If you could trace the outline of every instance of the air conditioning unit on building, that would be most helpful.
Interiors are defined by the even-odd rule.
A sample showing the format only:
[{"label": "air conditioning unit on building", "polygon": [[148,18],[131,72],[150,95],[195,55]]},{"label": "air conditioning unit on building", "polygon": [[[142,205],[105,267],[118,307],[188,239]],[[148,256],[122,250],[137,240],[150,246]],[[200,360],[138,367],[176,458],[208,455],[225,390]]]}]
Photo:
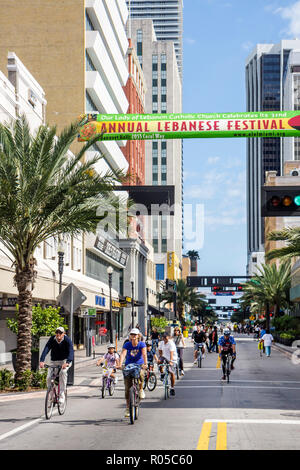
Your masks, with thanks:
[{"label": "air conditioning unit on building", "polygon": [[295,168],[290,171],[290,176],[295,176],[299,177],[300,175],[300,168]]}]

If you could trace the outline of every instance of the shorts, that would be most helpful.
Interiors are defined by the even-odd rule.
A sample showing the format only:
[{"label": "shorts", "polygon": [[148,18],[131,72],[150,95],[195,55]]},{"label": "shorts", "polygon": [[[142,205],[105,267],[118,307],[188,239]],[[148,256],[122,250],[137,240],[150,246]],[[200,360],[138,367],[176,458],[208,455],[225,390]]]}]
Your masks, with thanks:
[{"label": "shorts", "polygon": [[[125,393],[125,397],[128,401],[129,397],[129,391],[132,384],[133,378],[130,376],[126,376],[128,377],[124,377]],[[144,380],[144,369],[141,368],[140,373],[139,380],[138,378],[139,385],[143,384]]]},{"label": "shorts", "polygon": [[204,343],[194,343],[194,351],[197,351],[198,350],[198,346],[203,347],[204,345]]}]

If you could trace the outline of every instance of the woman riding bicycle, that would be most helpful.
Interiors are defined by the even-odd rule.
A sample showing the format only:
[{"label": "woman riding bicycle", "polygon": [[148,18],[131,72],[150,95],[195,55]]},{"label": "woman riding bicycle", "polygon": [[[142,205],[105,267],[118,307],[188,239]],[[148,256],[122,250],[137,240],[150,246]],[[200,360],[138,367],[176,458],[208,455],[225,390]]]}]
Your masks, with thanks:
[{"label": "woman riding bicycle", "polygon": [[[133,328],[130,332],[129,337],[129,341],[123,344],[122,352],[120,358],[119,368],[121,368],[125,359],[125,366],[132,364],[137,366],[140,368],[139,383],[139,396],[141,399],[145,398],[145,394],[143,389],[144,377],[144,370],[142,369],[147,369],[147,358],[146,345],[143,341],[139,341],[140,330]],[[125,417],[129,417],[129,390],[132,384],[132,380],[133,380],[131,376],[124,376],[125,392],[126,404]]]}]

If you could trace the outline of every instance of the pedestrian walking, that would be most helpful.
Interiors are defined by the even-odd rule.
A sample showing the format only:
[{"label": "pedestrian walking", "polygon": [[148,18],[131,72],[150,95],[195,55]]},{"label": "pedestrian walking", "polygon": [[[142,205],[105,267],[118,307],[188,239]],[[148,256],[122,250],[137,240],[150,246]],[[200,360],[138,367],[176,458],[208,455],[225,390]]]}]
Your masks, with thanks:
[{"label": "pedestrian walking", "polygon": [[181,332],[179,327],[175,327],[174,330],[173,341],[174,341],[179,359],[179,366],[181,371],[181,375],[184,375],[184,369],[183,356],[185,345],[185,343],[183,335]]},{"label": "pedestrian walking", "polygon": [[216,353],[218,353],[218,336],[217,327],[215,326],[211,334],[210,343],[210,352],[213,352],[215,350]]},{"label": "pedestrian walking", "polygon": [[261,340],[263,341],[266,355],[266,357],[270,357],[271,353],[271,350],[272,342],[274,342],[274,338],[273,337],[270,333],[270,331],[271,330],[267,329],[265,334],[262,336]]}]

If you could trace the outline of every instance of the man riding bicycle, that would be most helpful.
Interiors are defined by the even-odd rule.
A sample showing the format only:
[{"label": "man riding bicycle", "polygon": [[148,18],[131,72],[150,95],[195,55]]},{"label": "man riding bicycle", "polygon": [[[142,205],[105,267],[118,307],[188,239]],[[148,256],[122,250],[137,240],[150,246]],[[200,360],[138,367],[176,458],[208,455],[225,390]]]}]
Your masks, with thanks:
[{"label": "man riding bicycle", "polygon": [[[51,366],[60,366],[61,368],[59,375],[60,396],[59,399],[60,403],[63,403],[65,399],[65,392],[67,385],[67,377],[68,367],[70,367],[74,358],[74,351],[72,342],[70,338],[66,335],[63,327],[57,327],[55,335],[51,336],[44,348],[40,358],[40,368],[44,368],[45,363],[45,359],[49,351],[51,351]],[[47,378],[47,386],[49,387],[51,383],[51,370],[49,367]]]},{"label": "man riding bicycle", "polygon": [[201,329],[200,325],[197,325],[197,329],[192,333],[192,338],[194,341],[194,364],[197,364],[197,359],[198,349],[201,344],[202,352],[203,356],[205,352],[205,351],[206,333],[202,330]]},{"label": "man riding bicycle", "polygon": [[224,331],[224,335],[219,339],[219,356],[222,360],[222,365],[223,375],[222,380],[226,380],[226,362],[228,354],[231,354],[232,358],[231,365],[231,370],[235,369],[234,368],[233,364],[236,358],[236,344],[235,340],[230,334],[230,330],[226,328]]}]

